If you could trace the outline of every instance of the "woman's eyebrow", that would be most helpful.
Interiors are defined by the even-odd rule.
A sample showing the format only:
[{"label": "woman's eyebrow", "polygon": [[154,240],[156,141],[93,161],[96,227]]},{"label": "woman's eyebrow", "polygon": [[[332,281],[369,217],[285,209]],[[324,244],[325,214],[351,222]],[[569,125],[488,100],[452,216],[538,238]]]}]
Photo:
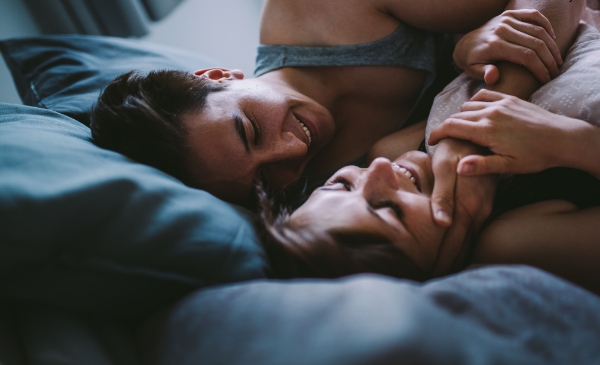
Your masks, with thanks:
[{"label": "woman's eyebrow", "polygon": [[249,144],[245,128],[244,129],[244,124],[240,116],[236,114],[233,114],[232,116],[234,124],[235,129],[237,134],[240,138],[244,145],[246,152],[249,153],[250,151]]},{"label": "woman's eyebrow", "polygon": [[385,220],[369,205],[371,204],[366,204],[367,209],[369,212],[370,213],[380,220],[385,222]]}]

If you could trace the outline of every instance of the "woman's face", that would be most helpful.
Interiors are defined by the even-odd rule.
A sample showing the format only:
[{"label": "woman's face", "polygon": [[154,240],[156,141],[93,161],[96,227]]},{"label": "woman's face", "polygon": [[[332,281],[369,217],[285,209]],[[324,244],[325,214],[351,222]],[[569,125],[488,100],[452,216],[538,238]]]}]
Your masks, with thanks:
[{"label": "woman's face", "polygon": [[188,116],[185,120],[188,133],[188,142],[194,154],[188,164],[198,188],[204,189],[225,200],[239,203],[249,196],[255,178],[265,179],[269,187],[275,189],[283,188],[298,179],[311,158],[331,140],[335,129],[332,117],[328,110],[315,101],[283,85],[273,84],[257,79],[245,79],[240,70],[210,69],[197,71],[197,77],[205,77],[211,81],[228,85],[225,89],[209,94],[204,107],[200,113]]},{"label": "woman's face", "polygon": [[431,197],[434,181],[430,158],[426,153],[411,151],[392,162],[384,158],[375,159],[368,168],[364,169],[353,166],[344,167],[335,173],[324,186],[316,190],[304,204],[289,217],[297,225],[319,231],[336,232],[358,232],[383,236],[399,248],[410,259],[425,272],[433,269],[445,230],[434,222],[431,210]]}]

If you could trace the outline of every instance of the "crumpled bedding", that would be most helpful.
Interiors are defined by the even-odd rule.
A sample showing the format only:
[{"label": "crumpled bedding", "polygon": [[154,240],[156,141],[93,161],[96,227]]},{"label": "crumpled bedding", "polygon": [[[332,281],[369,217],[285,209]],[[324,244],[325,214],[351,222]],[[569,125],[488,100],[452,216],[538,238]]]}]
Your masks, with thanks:
[{"label": "crumpled bedding", "polygon": [[147,357],[142,363],[168,365],[173,364],[309,364],[314,365],[337,364],[512,364],[600,364],[600,297],[543,271],[528,266],[495,266],[471,270],[423,284],[373,275],[360,275],[337,280],[258,281],[218,288],[201,290],[189,296],[160,318],[152,328],[158,334],[145,342],[141,352]]}]

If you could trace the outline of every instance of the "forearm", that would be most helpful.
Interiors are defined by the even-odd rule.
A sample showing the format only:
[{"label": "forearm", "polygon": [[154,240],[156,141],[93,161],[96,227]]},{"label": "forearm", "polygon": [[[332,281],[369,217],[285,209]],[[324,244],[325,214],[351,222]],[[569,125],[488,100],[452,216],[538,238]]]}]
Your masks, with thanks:
[{"label": "forearm", "polygon": [[[511,0],[506,9],[506,10],[529,9],[535,9],[542,13],[551,23],[556,36],[555,41],[560,51],[563,59],[574,40],[575,34],[585,6],[585,0],[562,1],[550,0],[543,1],[539,0]],[[536,89],[540,88],[541,84],[532,73],[523,66],[505,62],[501,62],[497,66],[499,70],[500,78],[495,84],[485,86],[487,89],[518,97],[526,101]],[[534,57],[533,51],[530,51]]]},{"label": "forearm", "polygon": [[559,161],[558,166],[562,166],[569,167],[585,171],[600,179],[600,128],[586,122],[576,119],[569,118],[560,116],[564,118],[563,127],[571,133],[562,136],[563,146],[557,150],[557,155],[556,159]]},{"label": "forearm", "polygon": [[377,157],[385,157],[392,161],[409,151],[418,149],[425,135],[425,121],[421,121],[391,134],[381,139],[372,146],[367,155],[367,163],[369,163]]}]

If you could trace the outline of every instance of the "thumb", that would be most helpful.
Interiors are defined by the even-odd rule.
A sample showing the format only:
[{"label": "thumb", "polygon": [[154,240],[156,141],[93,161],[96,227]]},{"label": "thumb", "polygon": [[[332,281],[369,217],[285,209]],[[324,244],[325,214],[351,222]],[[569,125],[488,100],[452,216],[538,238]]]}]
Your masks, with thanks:
[{"label": "thumb", "polygon": [[485,156],[475,155],[470,155],[461,159],[457,167],[458,174],[466,176],[473,176],[491,174],[502,174],[509,173],[509,162],[506,156],[496,155]]},{"label": "thumb", "polygon": [[486,66],[489,66],[486,64],[471,64],[465,68],[465,73],[472,78],[478,80],[484,80],[485,74],[485,70]]},{"label": "thumb", "polygon": [[494,65],[490,64],[484,66],[484,76],[483,78],[487,85],[495,84],[498,81],[500,76],[498,68]]},{"label": "thumb", "polygon": [[434,169],[435,181],[431,198],[432,204],[432,211],[434,219],[439,226],[448,227],[452,224],[452,216],[454,208],[454,192],[457,175],[455,165],[441,164],[444,165]]}]

